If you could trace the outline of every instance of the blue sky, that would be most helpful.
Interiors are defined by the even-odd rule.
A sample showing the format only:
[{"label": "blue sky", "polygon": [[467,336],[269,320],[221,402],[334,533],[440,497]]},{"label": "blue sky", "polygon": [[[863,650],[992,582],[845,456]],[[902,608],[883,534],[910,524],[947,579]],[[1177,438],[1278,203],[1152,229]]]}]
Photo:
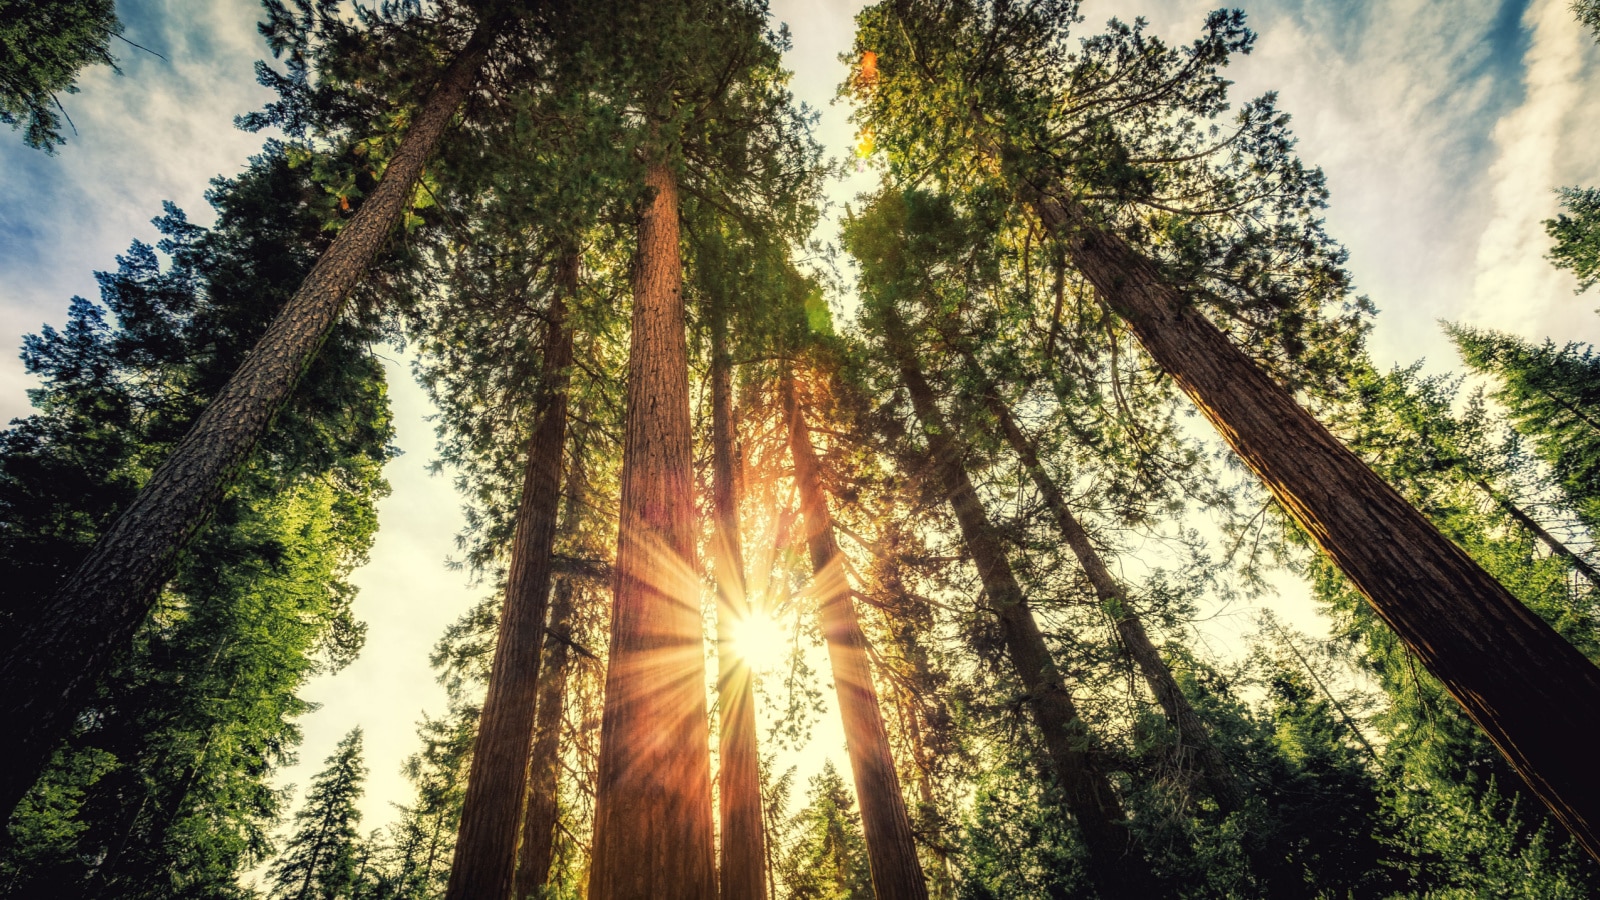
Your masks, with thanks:
[{"label": "blue sky", "polygon": [[[1260,36],[1256,52],[1233,67],[1240,99],[1274,89],[1293,119],[1303,157],[1325,168],[1332,193],[1329,230],[1349,247],[1357,286],[1381,308],[1371,344],[1380,365],[1426,359],[1435,372],[1455,368],[1455,357],[1434,323],[1442,318],[1502,328],[1529,338],[1600,342],[1600,294],[1574,297],[1572,278],[1549,267],[1541,221],[1555,212],[1557,185],[1600,184],[1600,47],[1575,24],[1564,0],[1508,0],[1499,4],[1408,0],[1266,0],[1244,6]],[[209,178],[237,173],[262,138],[232,129],[232,119],[269,99],[253,80],[252,62],[266,54],[254,27],[259,9],[254,0],[127,0],[118,4],[130,39],[160,52],[165,60],[119,45],[122,75],[93,69],[81,80],[82,93],[62,99],[79,132],[54,158],[26,149],[16,134],[0,135],[0,346],[18,348],[23,334],[63,319],[71,295],[95,296],[94,269],[110,269],[132,239],[155,240],[150,220],[170,198],[202,224],[211,219],[203,197]],[[388,470],[396,491],[380,507],[381,530],[371,564],[358,573],[358,610],[371,626],[363,658],[343,673],[313,684],[308,694],[324,708],[306,718],[302,764],[284,777],[302,784],[351,724],[364,725],[372,777],[366,804],[368,828],[389,820],[388,803],[408,799],[398,763],[416,747],[412,728],[424,709],[440,711],[444,699],[426,666],[427,648],[480,591],[443,566],[461,519],[447,480],[425,474],[433,440],[426,402],[397,357],[390,368],[402,456]],[[824,113],[818,136],[833,153],[847,153],[854,139],[843,108],[831,104],[858,4],[833,0],[772,0],[774,15],[792,27],[796,95]],[[1111,18],[1147,17],[1156,33],[1178,42],[1193,34],[1210,4],[1180,0],[1086,0],[1084,32]],[[25,415],[27,378],[13,352],[0,357],[0,417]],[[871,185],[860,178],[833,191],[842,200]],[[839,744],[827,728],[817,735],[825,745]]]}]

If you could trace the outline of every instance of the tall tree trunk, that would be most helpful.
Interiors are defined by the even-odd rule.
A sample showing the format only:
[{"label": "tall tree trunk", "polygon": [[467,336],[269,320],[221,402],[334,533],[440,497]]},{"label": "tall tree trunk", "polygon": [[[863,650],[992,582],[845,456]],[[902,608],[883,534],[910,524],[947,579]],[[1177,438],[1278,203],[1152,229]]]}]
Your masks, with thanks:
[{"label": "tall tree trunk", "polygon": [[1600,703],[1600,669],[1520,602],[1367,467],[1167,282],[1156,265],[1103,225],[1077,200],[1024,183],[1027,200],[1111,309],[1124,319],[1152,358],[1174,379],[1234,450],[1459,703],[1556,817],[1595,858],[1600,860],[1600,778],[1589,743],[1573,737],[1590,731]]},{"label": "tall tree trunk", "polygon": [[589,897],[594,900],[703,900],[716,894],[703,649],[695,543],[687,358],[679,240],[678,192],[674,172],[662,161],[650,163],[645,182],[651,195],[640,219],[633,279],[633,303],[614,604],[601,739]]},{"label": "tall tree trunk", "polygon": [[1005,554],[1003,542],[985,512],[906,334],[891,312],[887,338],[927,441],[931,465],[956,517],[964,543],[978,571],[991,609],[998,618],[1011,661],[1027,693],[1027,700],[1071,815],[1076,819],[1088,851],[1090,875],[1100,893],[1107,898],[1136,898],[1146,896],[1143,860],[1131,853],[1131,840],[1120,804],[1106,776],[1096,767],[1089,749],[1092,741]]},{"label": "tall tree trunk", "polygon": [[721,301],[714,299],[710,327],[712,338],[711,367],[713,419],[714,576],[717,594],[719,729],[720,884],[722,900],[766,900],[765,849],[752,671],[748,660],[739,654],[733,640],[737,623],[750,615],[739,526],[731,356],[728,345],[726,309]]},{"label": "tall tree trunk", "polygon": [[826,641],[860,807],[875,896],[881,900],[926,899],[927,889],[868,661],[866,640],[858,619],[819,472],[819,466],[808,427],[796,399],[792,374],[785,370],[779,387],[788,423],[790,447],[813,568],[823,634]]},{"label": "tall tree trunk", "polygon": [[557,582],[544,643],[544,659],[538,694],[536,729],[529,761],[529,780],[513,894],[514,900],[533,900],[548,880],[554,854],[554,837],[558,819],[560,745],[568,671],[570,630],[573,611],[573,588],[570,578],[562,578]]},{"label": "tall tree trunk", "polygon": [[447,893],[449,900],[511,897],[517,855],[516,845],[536,713],[540,665],[552,574],[552,556],[562,496],[561,471],[567,428],[568,387],[573,356],[573,331],[567,320],[567,302],[578,289],[580,254],[572,248],[561,255],[547,320],[536,423],[528,445],[522,493],[517,513],[506,590],[484,704],[480,713]]},{"label": "tall tree trunk", "polygon": [[984,401],[1005,439],[1024,466],[1050,510],[1060,532],[1088,578],[1105,614],[1112,620],[1123,643],[1178,736],[1180,757],[1189,757],[1223,812],[1237,811],[1243,802],[1243,793],[1233,771],[1215,745],[1202,719],[1189,702],[1129,601],[1126,589],[1113,575],[1044,466],[1032,440],[1023,432],[994,384],[971,353],[964,353],[969,366],[981,381]]},{"label": "tall tree trunk", "polygon": [[420,110],[379,183],[327,249],[243,363],[72,576],[14,644],[14,653],[0,665],[0,708],[12,727],[5,766],[0,767],[0,822],[8,818],[72,723],[116,654],[126,649],[185,550],[294,389],[337,321],[347,296],[365,273],[404,212],[413,186],[461,103],[472,88],[497,29],[485,21],[446,70]]}]

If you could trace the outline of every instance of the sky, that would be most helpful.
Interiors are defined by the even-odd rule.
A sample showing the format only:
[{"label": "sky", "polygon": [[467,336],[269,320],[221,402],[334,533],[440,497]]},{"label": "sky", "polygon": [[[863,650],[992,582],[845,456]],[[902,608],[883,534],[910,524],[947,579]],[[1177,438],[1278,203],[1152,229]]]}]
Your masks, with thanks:
[{"label": "sky", "polygon": [[[1423,0],[1263,0],[1243,4],[1259,38],[1254,53],[1232,66],[1236,101],[1277,90],[1279,108],[1291,114],[1302,158],[1325,169],[1330,190],[1329,231],[1347,246],[1356,286],[1380,308],[1371,339],[1372,355],[1384,366],[1425,359],[1429,372],[1453,371],[1460,365],[1436,323],[1442,319],[1503,329],[1529,339],[1600,343],[1600,293],[1574,297],[1572,276],[1549,267],[1542,221],[1556,212],[1558,185],[1600,185],[1600,46],[1573,21],[1566,0],[1443,1]],[[115,46],[122,74],[99,67],[80,78],[81,93],[62,99],[78,131],[54,157],[25,148],[16,132],[0,136],[0,347],[19,348],[23,334],[63,321],[71,296],[96,297],[95,270],[110,270],[131,240],[155,241],[152,219],[170,199],[203,225],[213,218],[203,198],[211,177],[236,174],[263,139],[233,128],[232,120],[271,99],[255,82],[252,66],[267,53],[254,27],[260,11],[254,0],[124,0],[117,5],[129,39],[162,55]],[[280,783],[304,785],[349,727],[363,726],[371,775],[363,805],[368,829],[391,819],[390,805],[410,799],[399,765],[418,745],[413,731],[424,710],[442,712],[445,696],[427,665],[428,651],[444,629],[483,593],[446,564],[463,521],[449,480],[425,471],[434,454],[430,408],[401,354],[381,349],[388,369],[401,454],[386,470],[394,492],[379,505],[380,529],[370,562],[353,579],[362,590],[355,609],[370,627],[365,651],[347,670],[311,683],[304,695],[322,706],[302,720],[305,736],[298,765],[280,773]],[[816,136],[833,155],[849,154],[855,138],[844,107],[832,103],[859,4],[837,0],[771,0],[773,15],[792,29],[794,93],[822,115]],[[1146,17],[1154,34],[1179,43],[1195,35],[1210,5],[1192,0],[1085,0],[1083,34],[1112,18]],[[0,421],[27,414],[30,381],[14,352],[0,356]],[[815,734],[818,746],[842,764],[842,737],[827,715]],[[863,173],[830,193],[840,203],[872,185]],[[1307,607],[1290,604],[1291,620],[1314,633],[1318,625]]]}]

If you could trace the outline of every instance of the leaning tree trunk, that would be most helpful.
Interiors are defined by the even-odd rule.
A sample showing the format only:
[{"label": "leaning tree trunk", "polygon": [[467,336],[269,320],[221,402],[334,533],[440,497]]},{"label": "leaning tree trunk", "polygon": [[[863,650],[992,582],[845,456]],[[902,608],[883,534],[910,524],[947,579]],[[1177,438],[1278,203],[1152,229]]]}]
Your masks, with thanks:
[{"label": "leaning tree trunk", "polygon": [[823,634],[826,641],[858,797],[875,896],[880,900],[927,899],[927,889],[868,661],[866,639],[858,619],[820,475],[820,468],[808,427],[796,398],[792,373],[785,371],[779,386],[788,426],[790,448],[813,569]]},{"label": "leaning tree trunk", "polygon": [[739,525],[731,360],[728,345],[726,310],[720,301],[713,301],[710,327],[712,338],[711,350],[714,537],[713,558],[717,600],[719,727],[720,897],[724,900],[766,900],[766,857],[752,672],[749,662],[734,645],[734,626],[750,614]]},{"label": "leaning tree trunk", "polygon": [[710,788],[709,753],[691,469],[687,355],[679,241],[678,193],[675,175],[665,162],[651,163],[645,180],[651,195],[640,219],[633,282],[632,338],[629,356],[618,548],[614,573],[614,604],[599,760],[590,889],[590,900],[702,900],[717,894]]},{"label": "leaning tree trunk", "polygon": [[517,512],[508,577],[486,695],[480,715],[447,892],[449,900],[509,897],[513,886],[518,828],[526,789],[527,769],[535,722],[541,656],[552,574],[552,556],[562,495],[561,472],[567,425],[569,371],[573,360],[573,330],[567,320],[566,303],[577,291],[580,255],[570,249],[558,259],[557,284],[550,299],[540,380],[537,419],[528,445],[522,492]]},{"label": "leaning tree trunk", "polygon": [[379,183],[327,249],[243,363],[72,576],[13,645],[13,654],[0,665],[1,714],[10,725],[6,765],[0,768],[0,821],[5,821],[37,777],[51,751],[65,735],[115,655],[127,647],[187,547],[292,392],[339,318],[345,299],[369,267],[404,212],[413,187],[460,104],[472,88],[496,31],[484,22],[433,88]]},{"label": "leaning tree trunk", "polygon": [[1541,525],[1507,496],[1491,486],[1485,478],[1473,474],[1470,479],[1505,513],[1545,545],[1555,555],[1561,558],[1593,586],[1600,587],[1600,572]]},{"label": "leaning tree trunk", "polygon": [[1142,859],[1132,852],[1132,841],[1118,800],[1107,777],[1095,765],[1090,752],[1091,739],[1006,556],[1002,539],[987,516],[914,352],[897,320],[891,318],[887,338],[927,441],[931,465],[955,515],[965,545],[974,562],[992,610],[998,619],[1010,659],[1027,693],[1028,703],[1063,793],[1067,810],[1076,819],[1088,853],[1090,876],[1104,897],[1136,899],[1148,895]]},{"label": "leaning tree trunk", "polygon": [[1243,804],[1243,794],[1237,778],[1211,738],[1208,729],[1183,692],[1130,602],[1125,587],[1114,577],[1043,464],[1032,440],[1023,432],[993,383],[970,354],[964,354],[971,369],[981,381],[984,401],[1009,446],[1015,452],[1048,506],[1061,534],[1087,576],[1104,612],[1112,619],[1120,637],[1179,738],[1179,755],[1191,757],[1212,796],[1224,813],[1235,811]]},{"label": "leaning tree trunk", "polygon": [[528,786],[513,892],[513,900],[535,900],[548,881],[554,854],[554,839],[559,813],[560,744],[568,673],[570,630],[573,611],[573,588],[570,578],[562,578],[556,584],[544,646],[545,659],[542,666],[537,704],[537,721],[529,763]]},{"label": "leaning tree trunk", "polygon": [[1557,818],[1596,859],[1600,859],[1600,778],[1590,743],[1574,737],[1590,732],[1600,704],[1600,669],[1526,607],[1355,456],[1192,305],[1151,260],[1140,254],[1066,192],[1055,193],[1025,182],[1026,197],[1048,229],[1066,245],[1073,262],[1242,459],[1456,700]]}]

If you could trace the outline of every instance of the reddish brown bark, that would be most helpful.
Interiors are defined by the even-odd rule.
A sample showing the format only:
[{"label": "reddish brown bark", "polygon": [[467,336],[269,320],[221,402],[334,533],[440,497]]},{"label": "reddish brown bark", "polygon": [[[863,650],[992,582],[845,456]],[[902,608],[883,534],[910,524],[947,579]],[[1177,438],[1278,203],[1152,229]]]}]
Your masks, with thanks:
[{"label": "reddish brown bark", "polygon": [[679,240],[678,196],[675,175],[665,163],[651,163],[645,180],[651,195],[640,219],[633,279],[632,337],[629,358],[618,551],[614,574],[614,604],[601,739],[589,897],[593,900],[702,900],[716,895],[707,721],[692,487],[687,357]]},{"label": "reddish brown bark", "polygon": [[473,86],[496,31],[484,23],[438,80],[377,186],[326,251],[246,359],[159,468],[16,644],[0,670],[0,693],[11,728],[6,765],[0,767],[0,822],[9,816],[71,724],[115,654],[127,646],[177,563],[178,556],[198,532],[233,476],[262,437],[330,333],[351,290],[360,281],[405,210],[413,186],[459,106]]},{"label": "reddish brown bark", "polygon": [[516,864],[516,846],[535,720],[541,656],[552,573],[552,557],[561,497],[561,466],[567,428],[569,370],[573,360],[573,331],[567,321],[566,303],[577,291],[580,257],[576,249],[561,256],[548,316],[536,423],[528,445],[522,492],[517,513],[506,589],[486,695],[479,721],[447,894],[451,900],[510,897]]},{"label": "reddish brown bark", "polygon": [[1595,711],[1600,709],[1600,669],[1521,603],[1360,461],[1165,280],[1157,266],[1100,223],[1075,199],[1026,184],[1027,197],[1048,229],[1067,246],[1072,261],[1241,458],[1457,701],[1556,816],[1591,854],[1600,860],[1600,779],[1589,743],[1574,738],[1591,730]]},{"label": "reddish brown bark", "polygon": [[990,608],[998,619],[1011,662],[1027,693],[1027,702],[1040,733],[1069,812],[1077,822],[1088,852],[1090,877],[1103,897],[1142,898],[1147,875],[1143,861],[1134,853],[1120,804],[1108,779],[1091,758],[1091,738],[1005,554],[1003,542],[986,513],[911,346],[898,322],[890,319],[887,337],[928,444],[930,465],[954,512],[964,543],[978,571]]},{"label": "reddish brown bark", "polygon": [[1078,560],[1104,610],[1112,620],[1123,643],[1178,736],[1180,758],[1189,764],[1184,768],[1198,772],[1212,796],[1224,813],[1238,809],[1243,804],[1243,792],[1231,768],[1211,739],[1208,729],[1181,689],[1128,598],[1127,591],[1109,569],[1041,461],[1035,445],[1022,430],[996,388],[972,356],[966,354],[969,365],[982,381],[984,400],[1005,439],[1024,466],[1054,517],[1058,530]]},{"label": "reddish brown bark", "polygon": [[720,886],[722,900],[766,900],[766,856],[752,670],[733,642],[735,624],[750,614],[739,526],[732,374],[725,311],[719,304],[712,310],[712,348],[713,502],[715,518],[713,558],[717,600],[719,735]]},{"label": "reddish brown bark", "polygon": [[860,808],[875,895],[881,900],[926,899],[927,889],[867,657],[867,644],[854,606],[841,552],[838,546],[810,432],[796,400],[792,374],[785,372],[779,387],[788,421],[790,447],[814,573],[814,587],[840,708]]},{"label": "reddish brown bark", "polygon": [[529,761],[528,786],[513,892],[514,900],[534,900],[548,880],[554,854],[554,838],[558,820],[558,810],[561,736],[568,671],[570,628],[573,609],[573,589],[570,579],[564,578],[556,583],[544,645],[544,656],[539,685],[535,731]]}]

